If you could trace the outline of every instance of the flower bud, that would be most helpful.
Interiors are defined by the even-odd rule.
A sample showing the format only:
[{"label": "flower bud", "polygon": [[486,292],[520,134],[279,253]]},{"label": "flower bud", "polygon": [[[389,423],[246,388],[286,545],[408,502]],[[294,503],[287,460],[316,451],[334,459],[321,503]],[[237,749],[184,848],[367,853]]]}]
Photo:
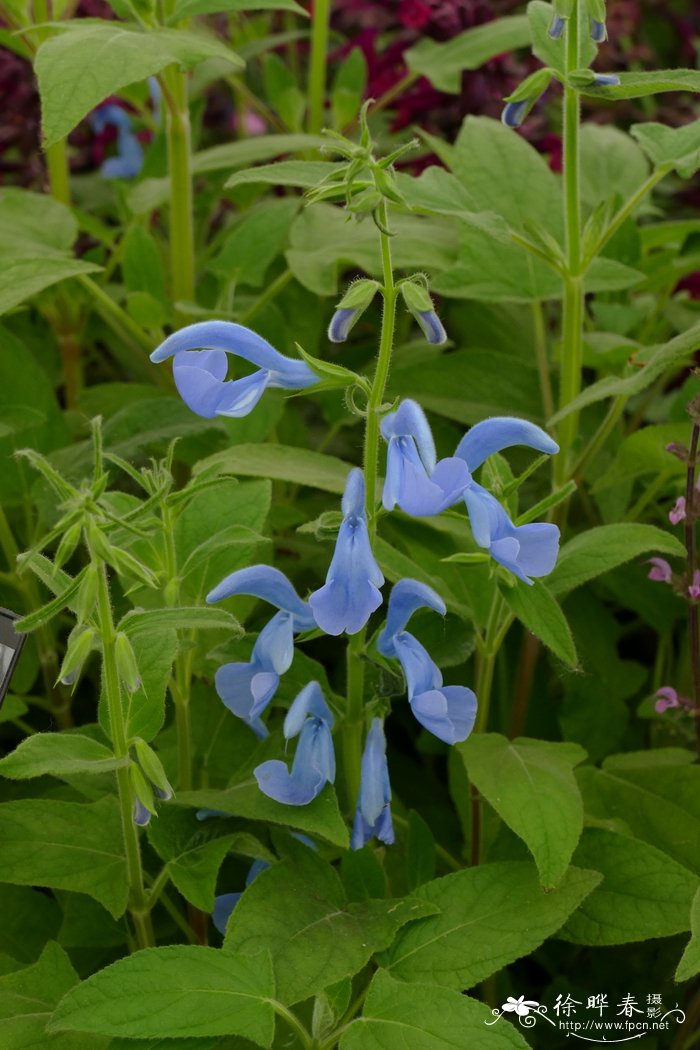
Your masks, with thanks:
[{"label": "flower bud", "polygon": [[115,644],[115,654],[117,669],[121,680],[130,693],[136,692],[141,684],[141,680],[135,654],[128,636],[123,632],[117,632]]},{"label": "flower bud", "polygon": [[76,682],[81,670],[93,647],[96,635],[94,630],[78,625],[72,630],[68,640],[66,651],[59,674],[59,679],[62,684],[73,686]]},{"label": "flower bud", "polygon": [[520,126],[536,103],[548,88],[553,76],[553,70],[548,67],[543,67],[525,79],[513,93],[505,99],[506,105],[502,114],[502,121],[507,127],[516,128]]},{"label": "flower bud", "polygon": [[80,540],[82,528],[81,522],[76,522],[66,530],[58,546],[54,559],[55,568],[60,568],[67,562],[74,552]]},{"label": "flower bud", "polygon": [[590,32],[592,40],[598,44],[602,43],[607,39],[606,18],[606,7],[605,0],[586,0],[590,23]]},{"label": "flower bud", "polygon": [[553,6],[554,12],[551,24],[549,30],[549,36],[553,39],[560,39],[562,35],[567,21],[573,16],[575,7],[575,0],[554,0]]},{"label": "flower bud", "polygon": [[99,577],[99,570],[95,564],[91,563],[87,567],[79,588],[77,593],[76,604],[76,615],[79,623],[85,623],[91,616],[95,607],[97,600]]},{"label": "flower bud", "polygon": [[133,818],[135,823],[140,826],[148,825],[151,815],[156,813],[152,789],[138,765],[132,763],[129,767],[129,776],[134,797],[134,805]]},{"label": "flower bud", "polygon": [[344,342],[347,338],[351,329],[370,304],[380,286],[377,281],[362,279],[353,283],[339,303],[329,325],[328,332],[328,337],[331,342],[337,343]]},{"label": "flower bud", "polygon": [[435,311],[429,294],[425,287],[417,281],[408,280],[401,284],[400,291],[406,305],[420,326],[428,342],[433,345],[439,345],[447,341],[447,335],[443,326]]},{"label": "flower bud", "polygon": [[166,801],[173,797],[173,790],[168,780],[161,762],[157,755],[145,741],[139,738],[134,743],[135,752],[142,771],[154,787],[157,794],[160,798]]}]

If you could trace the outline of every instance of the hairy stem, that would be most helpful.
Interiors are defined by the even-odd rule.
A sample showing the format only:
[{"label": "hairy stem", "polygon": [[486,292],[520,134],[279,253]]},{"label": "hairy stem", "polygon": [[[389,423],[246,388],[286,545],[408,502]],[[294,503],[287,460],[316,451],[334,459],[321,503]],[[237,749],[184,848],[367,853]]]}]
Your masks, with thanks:
[{"label": "hairy stem", "polygon": [[[117,769],[116,774],[129,888],[129,908],[136,932],[138,947],[152,946],[154,942],[148,900],[144,885],[138,830],[133,820],[134,801],[129,774],[128,763]],[[121,696],[121,689],[116,660],[116,632],[113,618],[106,565],[102,560],[94,558],[100,564],[97,614],[103,653],[103,685],[113,750],[116,758],[127,758],[129,750]]]},{"label": "hairy stem", "polygon": [[[566,249],[567,271],[563,288],[563,333],[561,359],[560,408],[564,408],[574,400],[580,392],[584,306],[584,289],[581,271],[580,130],[580,104],[578,92],[567,84],[564,90],[564,173]],[[578,431],[578,413],[570,413],[559,425],[560,454],[554,459],[554,479],[556,487],[560,487],[568,477],[572,450]],[[579,67],[579,22],[576,14],[567,20],[566,37],[566,74]]]},{"label": "hairy stem", "polygon": [[312,18],[311,51],[308,85],[308,131],[313,134],[319,134],[323,126],[324,105],[326,92],[326,76],[331,0],[314,0]]},{"label": "hairy stem", "polygon": [[163,76],[168,90],[164,94],[166,102],[166,124],[170,189],[170,242],[171,292],[175,302],[192,302],[195,298],[195,264],[194,227],[191,160],[191,135],[188,99],[188,87],[187,74],[173,67]]}]

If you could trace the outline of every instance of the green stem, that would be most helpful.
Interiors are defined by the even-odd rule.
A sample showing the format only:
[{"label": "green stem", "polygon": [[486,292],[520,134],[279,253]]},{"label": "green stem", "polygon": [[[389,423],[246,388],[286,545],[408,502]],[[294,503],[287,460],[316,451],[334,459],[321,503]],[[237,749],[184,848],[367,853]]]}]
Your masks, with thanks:
[{"label": "green stem", "polygon": [[652,191],[669,173],[673,169],[666,167],[661,167],[653,172],[639,188],[619,210],[590,254],[589,261],[595,259],[620,229],[625,222]]},{"label": "green stem", "polygon": [[310,1034],[302,1023],[292,1011],[276,1000],[268,1000],[275,1013],[283,1019],[296,1034],[299,1039],[304,1050],[314,1050],[315,1042]]},{"label": "green stem", "polygon": [[[115,756],[120,759],[127,757],[129,752],[126,727],[122,706],[121,689],[116,660],[116,632],[113,618],[106,564],[92,555],[99,565],[98,608],[97,612],[103,652],[103,685],[110,729],[110,735]],[[154,945],[147,895],[144,886],[138,830],[133,820],[134,801],[130,781],[128,764],[117,769],[116,774],[129,888],[129,907],[136,931],[139,948]]]},{"label": "green stem", "polygon": [[45,153],[48,173],[50,193],[54,199],[66,205],[70,205],[70,194],[69,169],[66,140],[62,139],[47,148]]},{"label": "green stem", "polygon": [[166,99],[166,125],[169,173],[170,179],[170,235],[171,293],[175,302],[193,302],[195,298],[195,262],[191,154],[191,138],[187,74],[173,67],[168,70],[164,78],[168,88]]},{"label": "green stem", "polygon": [[580,477],[585,471],[593,458],[604,444],[607,439],[612,432],[623,413],[628,399],[622,395],[614,399],[606,415],[576,463],[572,470],[572,477]]},{"label": "green stem", "polygon": [[[174,702],[178,756],[178,786],[180,790],[191,790],[193,785],[190,706],[191,662],[191,649],[187,648],[182,652],[177,653],[174,677],[170,683],[170,691]],[[175,533],[175,525],[170,507],[164,499],[161,508],[165,549],[166,580],[165,585],[166,601],[169,606],[178,606],[180,602],[177,556],[174,537]]]},{"label": "green stem", "polygon": [[[386,233],[380,232],[383,273],[382,293],[384,302],[378,358],[367,408],[363,460],[366,494],[366,509],[370,544],[376,535],[377,509],[377,482],[380,428],[380,415],[390,368],[394,337],[396,309],[396,288],[394,280],[390,240]],[[353,806],[359,792],[362,746],[365,664],[362,656],[366,639],[366,630],[364,629],[351,637],[347,649],[347,704],[343,738],[344,772],[348,807]],[[382,228],[387,229],[387,206],[383,201],[379,209],[379,221]]]},{"label": "green stem", "polygon": [[492,693],[493,680],[496,660],[501,645],[512,621],[512,614],[508,613],[504,616],[504,603],[499,591],[495,590],[483,638],[477,652],[477,668],[475,688],[478,706],[475,728],[475,732],[483,732],[487,729]]},{"label": "green stem", "polygon": [[534,337],[535,355],[539,377],[542,402],[545,418],[549,419],[554,413],[554,404],[549,367],[546,325],[543,304],[538,300],[532,302],[532,310]]},{"label": "green stem", "polygon": [[287,285],[293,278],[292,270],[285,270],[274,279],[254,302],[244,311],[240,314],[239,323],[247,325],[252,319],[265,305],[276,297]]},{"label": "green stem", "polygon": [[[563,332],[561,360],[560,408],[566,407],[580,393],[582,354],[584,304],[584,289],[581,271],[580,136],[580,103],[578,91],[569,86],[564,86],[564,172],[566,249],[567,271],[563,288]],[[557,487],[561,486],[569,475],[571,452],[578,433],[578,413],[572,413],[561,422],[559,429],[560,454],[554,460],[554,480]],[[566,59],[565,70],[567,74],[579,67],[579,19],[577,11],[566,23]]]},{"label": "green stem", "polygon": [[312,134],[319,134],[323,126],[326,85],[326,76],[331,0],[314,0],[313,7],[310,62],[308,82],[308,131]]}]

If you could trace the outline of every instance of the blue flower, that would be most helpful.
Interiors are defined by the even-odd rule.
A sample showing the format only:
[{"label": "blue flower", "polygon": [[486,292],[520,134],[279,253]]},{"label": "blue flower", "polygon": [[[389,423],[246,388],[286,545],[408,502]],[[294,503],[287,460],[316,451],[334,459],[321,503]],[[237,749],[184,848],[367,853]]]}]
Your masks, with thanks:
[{"label": "blue flower", "polygon": [[270,566],[259,565],[236,571],[227,577],[208,594],[206,600],[211,603],[239,594],[254,596],[275,606],[280,609],[259,634],[252,651],[251,661],[225,664],[216,671],[215,680],[217,692],[227,708],[249,725],[259,737],[267,736],[267,729],[259,718],[276,692],[281,677],[292,664],[294,633],[312,629],[316,626],[309,605],[300,598],[292,585],[280,571]]},{"label": "blue flower", "polygon": [[620,77],[615,74],[604,74],[596,73],[594,76],[594,86],[619,86],[621,82]]},{"label": "blue flower", "polygon": [[117,155],[108,158],[101,166],[100,171],[105,178],[133,178],[140,173],[143,163],[143,150],[133,130],[131,118],[120,106],[108,104],[98,108],[91,116],[90,122],[94,130],[99,134],[109,125],[117,129]]},{"label": "blue flower", "polygon": [[428,343],[432,345],[440,345],[446,342],[447,338],[447,334],[443,325],[437,314],[433,309],[428,311],[413,311],[414,316],[425,336]]},{"label": "blue flower", "polygon": [[[532,583],[531,577],[542,577],[552,571],[558,554],[559,530],[555,525],[548,523],[537,523],[515,526],[502,506],[485,488],[473,481],[463,493],[475,541],[480,546],[487,549],[492,557],[526,583]],[[508,417],[495,417],[475,424],[458,445],[455,455],[464,460],[470,471],[474,471],[491,455],[513,445],[525,445],[546,454],[556,453],[559,447],[542,429],[526,421]]]},{"label": "blue flower", "polygon": [[[173,374],[178,391],[189,408],[200,416],[211,418],[218,416],[241,417],[250,413],[267,387],[299,389],[319,383],[319,379],[305,363],[283,356],[258,334],[239,324],[223,321],[208,321],[190,325],[170,335],[151,355],[151,361],[158,363],[174,356]],[[258,366],[258,371],[237,380],[226,380],[229,353]]]},{"label": "blue flower", "polygon": [[374,836],[387,845],[394,843],[394,835],[390,805],[391,793],[386,756],[386,743],[382,722],[379,718],[375,718],[368,733],[361,763],[361,779],[351,839],[351,847],[355,850],[360,849]]},{"label": "blue flower", "polygon": [[318,683],[314,681],[305,686],[294,700],[284,721],[283,731],[286,741],[299,736],[297,748],[290,772],[286,764],[279,760],[268,760],[255,768],[254,773],[260,789],[264,794],[278,802],[290,805],[306,805],[319,795],[326,783],[333,783],[335,778],[335,759],[331,732],[333,717]]},{"label": "blue flower", "polygon": [[316,623],[326,634],[339,635],[344,631],[354,635],[365,625],[370,616],[382,603],[382,596],[378,588],[385,582],[371,549],[365,511],[365,489],[364,476],[361,470],[353,469],[349,474],[341,505],[344,517],[339,530],[334,554],[330,564],[324,586],[310,595],[309,601]]},{"label": "blue flower", "polygon": [[441,672],[424,647],[405,627],[413,613],[419,608],[428,607],[444,615],[446,608],[440,596],[428,586],[412,579],[403,579],[394,586],[389,599],[386,625],[377,642],[377,648],[384,656],[399,659],[406,679],[409,703],[416,719],[431,733],[450,745],[466,739],[472,730],[476,716],[477,700],[472,690],[461,686],[443,686]]},{"label": "blue flower", "polygon": [[470,474],[462,459],[450,458],[437,461],[433,436],[422,408],[414,400],[404,400],[396,411],[389,414],[381,421],[381,432],[388,444],[386,475],[383,493],[383,506],[390,511],[397,505],[411,516],[429,516],[438,514],[459,500],[470,481]]}]

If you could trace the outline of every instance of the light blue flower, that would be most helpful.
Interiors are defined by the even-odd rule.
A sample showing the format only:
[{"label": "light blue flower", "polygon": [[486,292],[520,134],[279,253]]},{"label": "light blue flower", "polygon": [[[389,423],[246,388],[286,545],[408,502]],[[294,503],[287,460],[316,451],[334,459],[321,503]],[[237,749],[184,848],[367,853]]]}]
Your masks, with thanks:
[{"label": "light blue flower", "polygon": [[361,779],[351,839],[351,847],[355,850],[360,849],[374,836],[387,845],[394,843],[394,835],[390,805],[391,793],[386,756],[386,743],[382,722],[379,718],[375,718],[368,733],[361,761]]},{"label": "light blue flower", "polygon": [[[473,480],[463,494],[475,541],[480,546],[487,549],[492,557],[526,583],[533,583],[531,578],[544,576],[553,570],[558,555],[559,531],[555,525],[548,523],[535,523],[516,527],[496,498]],[[455,455],[464,460],[470,471],[474,471],[491,455],[513,445],[524,445],[546,454],[558,452],[558,445],[538,426],[523,420],[507,417],[494,417],[475,424],[458,445]]]},{"label": "light blue flower", "polygon": [[604,74],[596,73],[594,76],[594,85],[599,86],[619,86],[621,82],[620,77],[615,74]]},{"label": "light blue flower", "polygon": [[133,130],[132,120],[125,110],[114,104],[108,104],[99,107],[90,117],[90,124],[98,134],[104,131],[106,127],[111,126],[117,130],[117,152],[115,156],[110,157],[101,165],[100,172],[105,178],[133,178],[139,174],[143,165],[143,149]]},{"label": "light blue flower", "polygon": [[[223,321],[197,322],[172,334],[150,355],[155,364],[174,356],[173,372],[178,392],[191,410],[207,419],[217,416],[241,417],[250,413],[267,388],[301,389],[318,383],[319,379],[305,363],[282,355],[257,333],[239,324]],[[258,366],[258,371],[237,380],[226,380],[229,353]]]},{"label": "light blue flower", "polygon": [[326,634],[339,635],[343,632],[354,634],[363,628],[371,614],[382,604],[382,596],[378,588],[385,582],[371,549],[365,510],[365,489],[364,476],[361,470],[353,469],[349,474],[341,505],[344,516],[338,534],[334,554],[330,564],[324,586],[310,595],[309,602],[317,624]]},{"label": "light blue flower", "polygon": [[446,608],[440,596],[428,586],[412,579],[402,579],[394,587],[389,598],[387,624],[377,640],[377,648],[382,655],[399,660],[406,680],[409,703],[416,719],[431,733],[450,745],[466,739],[472,730],[476,716],[477,700],[472,690],[461,686],[443,686],[441,672],[421,643],[405,629],[409,619],[418,608],[428,607],[444,615]]},{"label": "light blue flower", "polygon": [[566,23],[566,19],[556,14],[555,14],[552,19],[548,32],[551,39],[559,39],[562,37]]},{"label": "light blue flower", "polygon": [[307,804],[317,797],[326,783],[333,783],[335,779],[335,759],[331,732],[333,717],[318,683],[314,681],[305,686],[294,700],[284,721],[283,731],[286,741],[299,736],[297,748],[290,771],[285,763],[279,760],[269,760],[254,768],[254,774],[261,791],[270,798],[281,803],[298,806]]},{"label": "light blue flower", "polygon": [[267,736],[267,730],[260,718],[276,692],[280,677],[290,668],[293,658],[294,634],[316,627],[309,605],[300,598],[292,585],[280,571],[270,566],[259,565],[236,571],[227,577],[208,594],[206,600],[211,603],[242,594],[256,597],[277,607],[279,611],[261,631],[254,645],[250,661],[225,664],[216,671],[215,682],[217,692],[227,708],[248,724],[259,737]]},{"label": "light blue flower", "polygon": [[411,399],[402,401],[397,411],[390,413],[381,422],[381,432],[388,444],[386,475],[383,493],[383,506],[390,511],[397,505],[411,516],[430,516],[438,514],[459,500],[470,481],[470,474],[462,459],[450,458],[437,461],[434,441],[428,422],[420,405]]},{"label": "light blue flower", "polygon": [[134,800],[132,817],[135,824],[140,827],[144,827],[149,824],[152,814],[136,797]]}]

